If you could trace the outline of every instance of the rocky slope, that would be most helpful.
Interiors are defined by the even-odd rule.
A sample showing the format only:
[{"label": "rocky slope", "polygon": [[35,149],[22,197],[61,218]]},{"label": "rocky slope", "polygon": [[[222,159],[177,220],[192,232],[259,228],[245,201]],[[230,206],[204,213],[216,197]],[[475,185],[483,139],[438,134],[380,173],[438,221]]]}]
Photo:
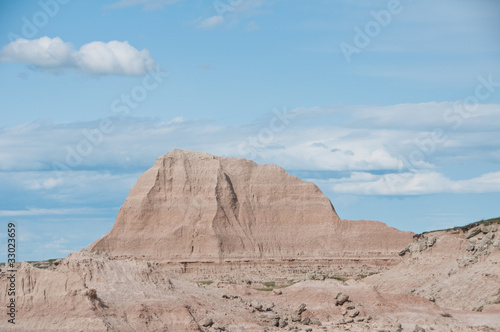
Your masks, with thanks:
[{"label": "rocky slope", "polygon": [[412,233],[400,231],[378,222],[362,221],[341,221],[329,200],[313,183],[304,181],[287,173],[280,167],[273,165],[259,165],[249,160],[214,156],[206,153],[174,150],[157,159],[153,167],[140,176],[119,212],[114,226],[108,234],[90,246],[89,250],[100,253],[105,252],[113,256],[128,256],[152,258],[170,261],[212,261],[221,262],[228,259],[247,259],[251,260],[344,257],[391,256],[411,241]]},{"label": "rocky slope", "polygon": [[[376,286],[379,291],[392,293],[417,295],[428,299],[441,306],[458,309],[500,313],[500,219],[496,219],[485,222],[473,224],[465,227],[427,233],[417,236],[414,242],[402,250],[400,254],[404,259],[402,263],[381,274],[367,278],[365,282]],[[500,314],[498,319],[500,323]]]},{"label": "rocky slope", "polygon": [[[136,259],[118,260],[83,250],[59,261],[48,269],[38,269],[27,263],[22,263],[18,270],[17,318],[15,325],[7,323],[6,319],[0,320],[0,330],[5,331],[170,331],[174,332],[195,331],[211,332],[230,331],[234,332],[253,331],[379,331],[498,331],[500,327],[498,312],[475,312],[441,307],[436,303],[417,295],[386,292],[360,280],[308,280],[296,281],[286,287],[280,287],[270,291],[263,291],[264,285],[235,284],[222,281],[204,282],[192,282],[173,277],[156,262]],[[0,301],[6,304],[6,274],[0,272]]]}]

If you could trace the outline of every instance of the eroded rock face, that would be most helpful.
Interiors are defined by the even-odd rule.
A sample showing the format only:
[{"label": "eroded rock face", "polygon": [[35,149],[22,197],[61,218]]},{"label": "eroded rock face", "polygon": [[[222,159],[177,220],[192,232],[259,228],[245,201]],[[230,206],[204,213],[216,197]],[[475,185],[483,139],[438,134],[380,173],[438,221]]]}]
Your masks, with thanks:
[{"label": "eroded rock face", "polygon": [[[171,276],[158,262],[133,259],[115,259],[83,250],[71,254],[57,265],[44,269],[39,269],[28,263],[21,263],[16,270],[18,279],[16,298],[17,319],[15,325],[8,323],[6,319],[0,320],[0,331],[163,331],[187,332],[244,331],[252,332],[293,330],[298,331],[365,331],[412,331],[417,323],[427,330],[442,331],[499,331],[498,312],[475,312],[455,310],[440,307],[436,304],[416,295],[383,293],[362,281],[343,282],[336,280],[312,280],[299,282],[282,289],[281,296],[271,292],[265,292],[242,285],[215,282],[209,285],[184,280]],[[7,304],[8,273],[0,270],[0,300]]]},{"label": "eroded rock face", "polygon": [[257,259],[317,258],[347,255],[381,254],[394,253],[411,242],[411,233],[399,231],[377,222],[340,220],[330,201],[317,186],[289,174],[283,168],[273,165],[259,165],[249,160],[214,156],[206,153],[174,150],[157,159],[152,168],[140,176],[119,212],[115,225],[109,233],[88,248],[95,252],[107,252],[115,256],[128,255],[175,261],[192,260]]},{"label": "eroded rock face", "polygon": [[499,221],[492,221],[489,225],[479,224],[468,229],[467,227],[426,233],[416,237],[414,241],[399,253],[404,259],[402,263],[378,275],[369,278],[365,281],[373,285],[383,292],[405,293],[420,296],[442,306],[471,310],[494,312],[498,312],[500,305],[500,291],[498,287],[498,279],[500,275],[500,247],[494,245],[499,233]]}]

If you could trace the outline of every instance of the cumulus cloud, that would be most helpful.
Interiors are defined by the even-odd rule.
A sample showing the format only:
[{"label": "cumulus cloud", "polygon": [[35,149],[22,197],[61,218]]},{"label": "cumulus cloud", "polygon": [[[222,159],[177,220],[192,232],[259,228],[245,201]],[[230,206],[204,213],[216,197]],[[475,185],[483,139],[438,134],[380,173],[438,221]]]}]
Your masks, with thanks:
[{"label": "cumulus cloud", "polygon": [[213,16],[203,20],[197,27],[201,29],[212,29],[224,23],[224,20],[222,16]]},{"label": "cumulus cloud", "polygon": [[41,39],[29,40],[20,38],[6,45],[0,52],[0,60],[3,62],[18,62],[43,68],[58,68],[71,66],[72,58],[75,51],[70,43],[65,43],[60,37],[50,38],[45,36],[40,38]]},{"label": "cumulus cloud", "polygon": [[[479,105],[474,118],[464,119],[463,130],[455,131],[435,118],[431,121],[405,127],[406,122],[416,122],[425,112],[425,104],[401,106],[405,109],[423,109],[412,117],[408,114],[400,118],[401,126],[389,119],[393,109],[369,107],[384,120],[372,127],[374,121],[368,121],[361,106],[358,111],[341,107],[329,109],[315,108],[289,110],[289,118],[280,119],[274,112],[250,123],[221,126],[205,120],[195,121],[179,117],[164,121],[153,119],[122,116],[109,118],[113,130],[99,137],[97,144],[92,136],[100,125],[100,120],[86,122],[66,123],[35,122],[0,128],[0,171],[51,171],[65,165],[72,171],[99,170],[134,172],[148,168],[157,157],[175,148],[203,151],[215,154],[247,158],[260,163],[278,164],[289,170],[323,172],[341,172],[352,175],[344,179],[331,180],[336,192],[381,195],[409,194],[413,195],[437,192],[472,192],[476,189],[489,192],[496,183],[492,177],[479,178],[470,184],[466,182],[452,183],[446,176],[436,172],[457,163],[493,164],[500,163],[500,143],[494,124],[500,122],[500,105]],[[42,191],[64,188],[68,179],[63,183],[51,176],[31,179],[25,186],[27,190]],[[433,129],[442,124],[446,139],[431,141]],[[447,110],[447,103],[440,108],[431,103],[430,108],[437,112]],[[477,173],[471,172],[470,178],[478,177]]]},{"label": "cumulus cloud", "polygon": [[[284,124],[273,112],[262,119],[240,125],[219,126],[207,121],[195,121],[178,118],[167,121],[161,121],[144,118],[121,117],[110,118],[114,131],[104,136],[98,146],[90,145],[91,154],[82,157],[78,169],[95,169],[100,167],[117,168],[145,167],[147,160],[151,160],[173,148],[182,148],[247,158],[263,163],[274,163],[293,170],[360,171],[384,170],[394,172],[414,170],[433,170],[446,164],[468,161],[494,163],[500,162],[500,143],[494,124],[500,122],[500,105],[481,105],[475,113],[476,117],[465,120],[463,127],[468,130],[455,131],[436,119],[431,122],[404,128],[406,122],[417,122],[424,111],[402,117],[400,127],[396,122],[374,125],[364,117],[361,111],[353,112],[351,108],[323,109],[295,109],[288,112],[294,116]],[[49,169],[54,161],[65,163],[69,151],[88,150],[88,136],[99,127],[100,120],[64,124],[45,122],[26,123],[0,129],[0,143],[4,148],[0,150],[0,170],[32,170]],[[444,134],[433,141],[433,132],[436,127],[443,124]],[[386,108],[371,108],[382,118],[386,118]],[[42,188],[58,184],[50,182],[36,184]],[[424,103],[412,107],[425,109]],[[441,111],[447,109],[447,104],[443,104]]]},{"label": "cumulus cloud", "polygon": [[71,69],[82,72],[91,76],[108,75],[141,76],[156,68],[156,64],[146,49],[139,51],[127,42],[113,41],[108,42],[94,41],[83,45],[76,51],[72,44],[64,41],[58,37],[52,38],[45,36],[38,39],[30,40],[20,38],[8,44],[0,50],[0,62],[21,63],[48,71],[56,72]]}]

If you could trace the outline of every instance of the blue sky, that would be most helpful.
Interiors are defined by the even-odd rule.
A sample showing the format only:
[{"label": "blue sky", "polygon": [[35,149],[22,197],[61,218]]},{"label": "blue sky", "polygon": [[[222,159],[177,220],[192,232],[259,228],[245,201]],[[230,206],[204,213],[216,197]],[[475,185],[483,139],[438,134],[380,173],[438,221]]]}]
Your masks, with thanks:
[{"label": "blue sky", "polygon": [[138,176],[152,165],[157,157],[175,148],[253,159],[259,163],[277,163],[293,174],[316,183],[329,196],[342,219],[376,219],[395,227],[416,232],[459,225],[499,215],[500,179],[500,2],[491,0],[294,1],[236,0],[197,1],[177,0],[118,0],[105,1],[43,0],[0,3],[0,111],[0,218],[5,225],[11,220],[18,222],[20,259],[33,260],[64,256],[88,245],[111,229],[117,212]]}]

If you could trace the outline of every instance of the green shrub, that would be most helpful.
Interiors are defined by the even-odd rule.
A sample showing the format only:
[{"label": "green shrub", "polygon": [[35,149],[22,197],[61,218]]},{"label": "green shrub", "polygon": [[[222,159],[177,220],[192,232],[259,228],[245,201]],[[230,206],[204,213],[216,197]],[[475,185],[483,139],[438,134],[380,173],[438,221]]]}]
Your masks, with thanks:
[{"label": "green shrub", "polygon": [[198,283],[208,285],[212,284],[214,282],[211,280],[207,280],[205,281],[195,281]]},{"label": "green shrub", "polygon": [[348,280],[347,278],[333,276],[332,279],[338,280],[344,282]]}]

